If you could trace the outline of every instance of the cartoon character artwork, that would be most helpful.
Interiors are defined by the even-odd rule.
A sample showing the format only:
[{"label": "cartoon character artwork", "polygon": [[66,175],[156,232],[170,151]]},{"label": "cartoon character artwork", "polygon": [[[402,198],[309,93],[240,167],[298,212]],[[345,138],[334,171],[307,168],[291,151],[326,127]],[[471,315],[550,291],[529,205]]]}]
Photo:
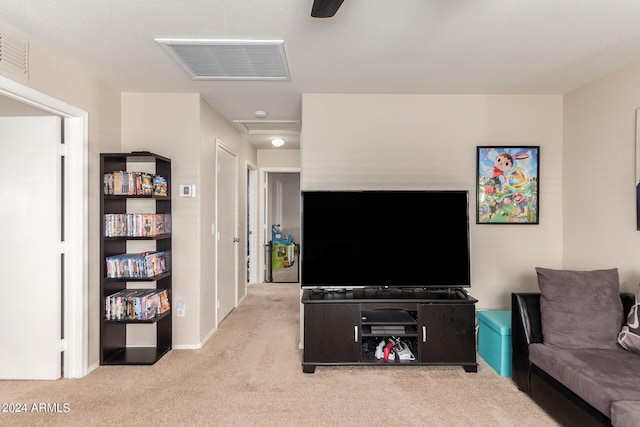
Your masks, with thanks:
[{"label": "cartoon character artwork", "polygon": [[517,192],[513,196],[513,205],[510,210],[509,215],[508,222],[530,222],[531,219],[529,215],[531,211],[527,200],[522,194]]},{"label": "cartoon character artwork", "polygon": [[502,187],[505,182],[506,175],[513,167],[513,157],[505,152],[501,152],[495,157],[493,167],[492,179],[494,183],[495,188],[499,191]]},{"label": "cartoon character artwork", "polygon": [[477,166],[477,223],[538,223],[538,196],[539,146],[512,147],[500,146],[478,147]]}]

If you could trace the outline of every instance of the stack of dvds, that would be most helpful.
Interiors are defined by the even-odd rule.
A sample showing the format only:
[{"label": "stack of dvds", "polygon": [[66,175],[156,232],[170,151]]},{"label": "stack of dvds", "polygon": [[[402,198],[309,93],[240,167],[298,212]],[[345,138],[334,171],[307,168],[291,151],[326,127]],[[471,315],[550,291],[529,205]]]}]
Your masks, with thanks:
[{"label": "stack of dvds", "polygon": [[169,295],[167,290],[149,289],[126,289],[109,296],[105,300],[105,319],[118,321],[129,320],[151,320],[164,313],[170,309]]},{"label": "stack of dvds", "polygon": [[117,171],[104,174],[104,195],[152,195],[167,196],[167,181],[165,177],[144,172]]},{"label": "stack of dvds", "polygon": [[171,214],[104,214],[104,237],[151,237],[169,233],[171,232]]},{"label": "stack of dvds", "polygon": [[159,252],[147,252],[132,254],[123,254],[112,256],[106,258],[106,278],[152,278],[165,272],[169,271],[169,265],[170,251],[161,251]]}]

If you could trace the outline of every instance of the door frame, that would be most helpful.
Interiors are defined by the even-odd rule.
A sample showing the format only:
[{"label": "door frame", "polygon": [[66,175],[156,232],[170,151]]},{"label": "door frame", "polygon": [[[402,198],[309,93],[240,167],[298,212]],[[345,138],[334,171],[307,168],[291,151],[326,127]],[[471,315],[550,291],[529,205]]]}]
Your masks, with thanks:
[{"label": "door frame", "polygon": [[258,213],[259,209],[258,170],[256,166],[251,163],[245,161],[245,168],[247,172],[247,199],[244,201],[249,205],[244,207],[247,215],[247,228],[250,232],[248,236],[245,236],[244,242],[250,246],[244,248],[243,254],[249,253],[249,270],[245,269],[248,275],[245,279],[245,286],[250,283],[254,283],[258,282],[259,273],[258,264],[263,252],[259,250],[260,247],[258,243],[259,237],[259,226]]},{"label": "door frame", "polygon": [[64,212],[63,226],[65,231],[65,241],[63,269],[63,322],[62,326],[64,331],[63,374],[64,378],[81,378],[88,374],[88,273],[87,269],[88,253],[88,190],[87,186],[88,174],[88,112],[54,98],[0,75],[0,95],[50,113],[62,117],[64,129],[65,161],[63,190],[64,194],[63,208]]}]

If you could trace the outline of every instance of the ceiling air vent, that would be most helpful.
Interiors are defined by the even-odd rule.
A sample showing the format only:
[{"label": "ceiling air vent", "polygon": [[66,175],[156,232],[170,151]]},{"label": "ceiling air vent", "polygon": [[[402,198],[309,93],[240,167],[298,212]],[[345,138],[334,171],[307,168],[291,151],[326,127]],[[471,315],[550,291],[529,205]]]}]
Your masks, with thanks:
[{"label": "ceiling air vent", "polygon": [[283,41],[277,40],[204,40],[182,39],[154,39],[158,44],[170,54],[190,75],[195,80],[289,80],[290,76],[284,51]]},{"label": "ceiling air vent", "polygon": [[293,120],[233,120],[233,123],[240,132],[250,135],[298,135],[300,132],[300,122]]},{"label": "ceiling air vent", "polygon": [[23,80],[28,80],[28,43],[15,36],[0,29],[0,73],[6,76]]}]

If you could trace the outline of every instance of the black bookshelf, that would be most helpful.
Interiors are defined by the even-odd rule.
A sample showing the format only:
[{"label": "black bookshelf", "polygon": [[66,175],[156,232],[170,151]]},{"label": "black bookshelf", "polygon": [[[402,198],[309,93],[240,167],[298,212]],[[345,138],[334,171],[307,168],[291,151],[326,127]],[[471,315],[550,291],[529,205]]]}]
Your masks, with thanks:
[{"label": "black bookshelf", "polygon": [[[134,152],[130,153],[101,153],[100,158],[100,177],[101,181],[100,216],[100,365],[152,365],[172,349],[172,314],[171,309],[149,320],[112,320],[106,318],[105,301],[107,297],[122,290],[128,289],[128,282],[135,282],[138,289],[141,282],[148,282],[148,288],[168,291],[169,303],[172,308],[172,286],[171,263],[168,263],[168,271],[149,278],[108,278],[106,261],[108,257],[127,253],[127,241],[148,241],[155,246],[155,251],[171,253],[172,241],[171,232],[145,237],[108,237],[105,232],[105,214],[126,214],[128,200],[143,199],[148,211],[142,213],[171,214],[171,159],[149,152]],[[154,174],[166,178],[166,195],[106,194],[104,178],[106,174],[122,171],[138,172],[141,163],[154,165]],[[155,339],[155,346],[132,346],[127,344],[127,327],[131,324],[155,324]]]}]

